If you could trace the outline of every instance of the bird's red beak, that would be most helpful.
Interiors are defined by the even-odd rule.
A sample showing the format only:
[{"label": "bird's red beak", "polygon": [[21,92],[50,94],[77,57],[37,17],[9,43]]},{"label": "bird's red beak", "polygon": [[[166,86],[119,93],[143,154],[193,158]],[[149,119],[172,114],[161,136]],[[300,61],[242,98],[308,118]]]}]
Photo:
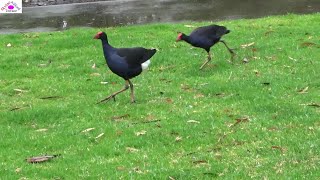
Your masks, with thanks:
[{"label": "bird's red beak", "polygon": [[176,39],[176,42],[180,41],[182,37],[182,33],[179,33]]},{"label": "bird's red beak", "polygon": [[96,34],[93,39],[99,39],[100,38],[100,34]]}]

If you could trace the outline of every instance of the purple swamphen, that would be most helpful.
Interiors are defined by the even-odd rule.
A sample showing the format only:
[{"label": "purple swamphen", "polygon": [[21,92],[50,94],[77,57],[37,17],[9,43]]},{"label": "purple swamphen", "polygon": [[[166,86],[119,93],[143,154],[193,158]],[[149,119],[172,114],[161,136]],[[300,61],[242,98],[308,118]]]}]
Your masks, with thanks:
[{"label": "purple swamphen", "polygon": [[134,103],[135,101],[133,85],[130,79],[131,79],[138,75],[145,69],[150,65],[150,58],[156,53],[156,49],[146,49],[141,47],[127,48],[115,48],[110,45],[108,41],[107,34],[104,32],[98,32],[94,37],[94,39],[100,39],[102,42],[104,56],[107,64],[111,71],[121,77],[125,80],[125,87],[122,89],[114,93],[109,96],[98,102],[99,103],[110,100],[111,98],[115,99],[115,96],[122,92],[126,91],[130,86],[131,94],[131,102]]},{"label": "purple swamphen", "polygon": [[211,60],[210,49],[212,46],[219,42],[223,43],[226,47],[232,56],[232,58],[233,58],[235,54],[232,49],[230,49],[227,45],[225,41],[221,40],[222,36],[229,33],[231,31],[226,28],[227,27],[216,25],[211,25],[207,26],[199,27],[192,31],[189,36],[183,33],[179,32],[176,42],[181,41],[181,40],[186,42],[190,44],[195,47],[201,48],[207,51],[208,55],[208,59],[201,65],[200,69],[201,69]]}]

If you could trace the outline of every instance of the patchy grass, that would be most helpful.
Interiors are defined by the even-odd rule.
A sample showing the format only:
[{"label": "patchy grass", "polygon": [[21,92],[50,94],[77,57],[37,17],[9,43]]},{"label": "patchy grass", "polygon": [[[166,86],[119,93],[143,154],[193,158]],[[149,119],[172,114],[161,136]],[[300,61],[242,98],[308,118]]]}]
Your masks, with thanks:
[{"label": "patchy grass", "polygon": [[[131,179],[209,179],[218,177],[227,179],[238,178],[266,178],[315,179],[320,176],[320,139],[320,108],[319,50],[320,46],[320,14],[292,15],[269,17],[260,19],[240,20],[217,22],[231,30],[224,38],[230,46],[236,48],[237,56],[233,65],[226,61],[230,55],[222,44],[215,45],[212,49],[213,59],[203,71],[198,70],[207,56],[204,50],[193,48],[185,43],[175,43],[177,31],[189,33],[194,28],[186,25],[198,26],[210,24],[210,22],[195,23],[163,24],[96,29],[72,29],[60,32],[1,35],[0,66],[0,134],[1,138],[0,145],[1,163],[0,172],[2,179]],[[104,104],[94,104],[99,100],[123,87],[124,81],[107,70],[102,52],[101,42],[91,39],[100,29],[108,33],[110,43],[116,47],[128,47],[139,46],[159,48],[159,52],[154,56],[150,69],[133,80],[135,87],[137,104],[130,104],[129,91],[118,95],[116,102],[111,101]],[[28,164],[24,158],[45,154],[60,154],[63,156],[41,164]],[[91,68],[95,62],[97,68]],[[89,128],[95,128],[85,132]]]}]

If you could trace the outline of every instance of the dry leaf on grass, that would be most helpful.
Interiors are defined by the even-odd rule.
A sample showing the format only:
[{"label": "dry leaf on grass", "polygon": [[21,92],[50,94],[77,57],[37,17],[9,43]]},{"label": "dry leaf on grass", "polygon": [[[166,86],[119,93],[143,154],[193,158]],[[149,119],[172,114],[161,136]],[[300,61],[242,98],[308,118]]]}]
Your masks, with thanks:
[{"label": "dry leaf on grass", "polygon": [[302,89],[298,90],[298,93],[302,94],[305,93],[309,93],[307,92],[309,88],[308,86]]},{"label": "dry leaf on grass", "polygon": [[182,141],[182,137],[178,136],[175,138],[176,143],[177,142]]},{"label": "dry leaf on grass", "polygon": [[123,114],[125,115],[114,116],[113,115],[112,120],[117,121],[119,121],[128,117],[130,117],[130,115],[128,114]]},{"label": "dry leaf on grass", "polygon": [[99,134],[99,135],[94,138],[97,139],[98,139],[104,135],[104,133],[103,133]]},{"label": "dry leaf on grass", "polygon": [[242,48],[246,48],[251,46],[255,44],[255,42],[251,42],[251,43],[241,45]]},{"label": "dry leaf on grass", "polygon": [[81,132],[83,133],[91,131],[95,129],[96,128],[88,128],[82,131]]},{"label": "dry leaf on grass", "polygon": [[143,130],[139,132],[136,132],[135,135],[138,136],[145,135],[147,131]]},{"label": "dry leaf on grass", "polygon": [[230,125],[229,126],[229,127],[233,127],[239,124],[240,123],[250,122],[248,121],[250,120],[249,117],[245,116],[246,117],[238,118],[237,118],[235,123]]},{"label": "dry leaf on grass", "polygon": [[64,98],[60,96],[47,96],[45,97],[41,97],[39,98],[45,100],[48,99],[53,99]]},{"label": "dry leaf on grass", "polygon": [[317,45],[316,44],[312,42],[304,42],[299,45],[302,47],[309,47]]},{"label": "dry leaf on grass", "polygon": [[14,171],[17,173],[20,173],[22,170],[22,168],[18,168]]},{"label": "dry leaf on grass", "polygon": [[191,162],[194,164],[205,165],[203,164],[207,164],[209,163],[205,160],[199,160]]},{"label": "dry leaf on grass", "polygon": [[188,120],[187,123],[195,123],[200,124],[200,122],[195,120]]},{"label": "dry leaf on grass", "polygon": [[289,56],[288,58],[291,60],[296,61],[298,60]]},{"label": "dry leaf on grass", "polygon": [[166,102],[170,104],[174,103],[172,102],[174,101],[170,98],[166,98]]},{"label": "dry leaf on grass", "polygon": [[277,149],[281,151],[282,152],[286,152],[288,150],[285,148],[283,148],[279,146],[271,146],[272,149]]},{"label": "dry leaf on grass", "polygon": [[126,151],[131,152],[129,153],[134,153],[140,151],[138,149],[131,147],[126,147]]},{"label": "dry leaf on grass", "polygon": [[320,107],[320,103],[316,103],[312,102],[312,103],[305,104],[301,104],[299,105],[307,106]]},{"label": "dry leaf on grass", "polygon": [[45,128],[44,128],[42,129],[37,129],[36,132],[44,132],[49,130]]},{"label": "dry leaf on grass", "polygon": [[201,98],[205,97],[204,94],[200,93],[198,95],[197,93],[194,97],[194,99]]},{"label": "dry leaf on grass", "polygon": [[14,91],[22,93],[23,92],[29,92],[26,90],[18,89],[14,89]]},{"label": "dry leaf on grass", "polygon": [[25,160],[30,163],[40,163],[48,161],[61,155],[59,154],[57,155],[47,155],[34,157],[28,158]]}]

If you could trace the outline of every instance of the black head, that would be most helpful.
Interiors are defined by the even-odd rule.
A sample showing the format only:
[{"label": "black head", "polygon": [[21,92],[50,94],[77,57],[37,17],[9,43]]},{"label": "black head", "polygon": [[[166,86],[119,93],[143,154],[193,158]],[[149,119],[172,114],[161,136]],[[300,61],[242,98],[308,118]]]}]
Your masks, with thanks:
[{"label": "black head", "polygon": [[94,39],[102,39],[100,40],[106,39],[107,41],[107,36],[105,32],[98,32],[94,37]]}]

